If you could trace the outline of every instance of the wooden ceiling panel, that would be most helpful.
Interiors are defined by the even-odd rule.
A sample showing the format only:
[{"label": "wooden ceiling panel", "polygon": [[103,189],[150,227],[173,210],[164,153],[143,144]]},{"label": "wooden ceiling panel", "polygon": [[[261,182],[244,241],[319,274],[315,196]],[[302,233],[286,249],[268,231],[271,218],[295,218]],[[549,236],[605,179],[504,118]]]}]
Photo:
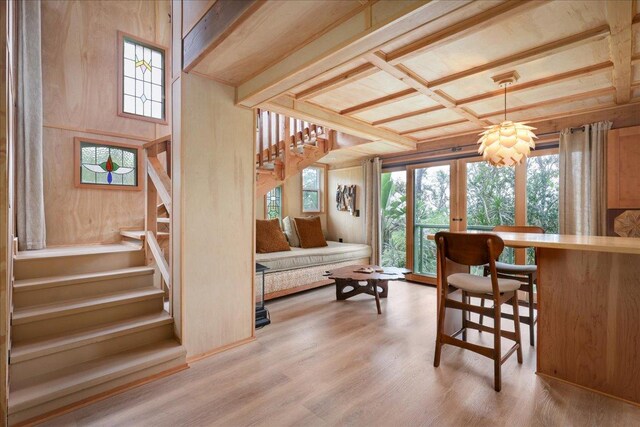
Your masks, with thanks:
[{"label": "wooden ceiling panel", "polygon": [[422,141],[443,136],[461,133],[477,131],[478,134],[483,130],[474,124],[469,122],[464,122],[466,123],[461,123],[444,127],[429,130],[416,133],[411,135],[411,137],[415,138],[419,141]]},{"label": "wooden ceiling panel", "polygon": [[398,148],[397,147],[382,141],[375,141],[373,142],[359,145],[342,149],[331,151],[324,157],[321,160],[322,163],[333,165],[348,163],[360,159],[373,156],[397,152]]},{"label": "wooden ceiling panel", "polygon": [[403,62],[407,66],[425,80],[431,81],[531,49],[562,38],[571,36],[606,24],[603,2],[592,2],[556,1],[547,3],[543,6],[514,15],[500,23],[477,31]]},{"label": "wooden ceiling panel", "polygon": [[483,93],[495,91],[498,87],[490,77],[514,70],[517,71],[520,77],[517,84],[522,84],[601,63],[609,61],[609,44],[607,39],[603,39],[562,52],[540,58],[536,60],[514,67],[506,66],[489,73],[483,73],[467,77],[439,87],[443,91],[452,97],[458,100]]},{"label": "wooden ceiling panel", "polygon": [[373,122],[406,113],[436,107],[440,105],[429,97],[419,94],[418,95],[385,105],[368,110],[354,115],[357,118],[369,122]]},{"label": "wooden ceiling panel", "polygon": [[[604,72],[588,76],[581,77],[570,80],[558,82],[512,93],[508,93],[507,98],[507,109],[524,107],[530,105],[570,96],[577,96],[606,88],[612,88],[611,72]],[[500,96],[466,105],[470,109],[481,116],[504,109],[504,98]]]},{"label": "wooden ceiling panel", "polygon": [[325,29],[362,6],[358,0],[350,0],[323,2],[273,0],[266,2],[195,67],[194,71],[235,85],[240,84],[267,67],[279,61],[310,40],[322,33]]},{"label": "wooden ceiling panel", "polygon": [[318,105],[337,111],[341,111],[354,106],[389,95],[409,89],[407,85],[386,73],[380,71],[362,79],[311,98],[310,101]]},{"label": "wooden ceiling panel", "polygon": [[396,132],[401,133],[420,128],[435,126],[446,123],[463,120],[463,118],[455,112],[448,109],[443,109],[427,113],[384,124],[384,127],[392,130]]},{"label": "wooden ceiling panel", "polygon": [[367,63],[366,59],[360,58],[355,60],[337,67],[322,75],[313,79],[308,80],[304,83],[294,88],[292,91],[296,95],[306,90],[335,77],[343,74]]}]

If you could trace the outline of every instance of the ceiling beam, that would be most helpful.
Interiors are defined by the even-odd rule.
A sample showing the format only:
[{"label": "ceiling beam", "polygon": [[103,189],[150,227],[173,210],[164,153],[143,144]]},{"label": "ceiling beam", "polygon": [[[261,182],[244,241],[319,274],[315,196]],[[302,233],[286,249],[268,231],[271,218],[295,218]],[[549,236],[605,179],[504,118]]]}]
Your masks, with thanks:
[{"label": "ceiling beam", "polygon": [[556,40],[552,42],[495,60],[489,62],[485,64],[438,79],[429,82],[429,87],[434,88],[439,87],[472,76],[496,69],[508,66],[512,67],[533,61],[537,59],[561,52],[605,38],[610,34],[609,25],[603,25],[584,32]]},{"label": "ceiling beam", "polygon": [[512,17],[523,12],[548,3],[545,1],[536,1],[527,0],[523,1],[507,1],[499,5],[457,23],[449,26],[435,33],[420,39],[387,54],[386,57],[387,61],[394,65],[438,47],[454,41]]},{"label": "ceiling beam", "polygon": [[248,107],[254,107],[289,91],[305,82],[353,60],[408,32],[451,14],[467,5],[471,4],[471,0],[440,1],[420,0],[406,1],[381,0],[374,2],[370,2],[361,10],[350,18],[338,24],[319,37],[292,53],[279,62],[261,72],[236,88],[236,103]]},{"label": "ceiling beam", "polygon": [[[593,75],[597,73],[609,70],[613,67],[613,62],[607,61],[602,63],[588,66],[578,69],[519,84],[509,86],[508,91],[509,94],[520,91],[535,88],[541,86],[585,76]],[[465,105],[492,98],[504,95],[504,89],[497,89],[497,90],[476,95],[466,98],[458,100],[456,105]]]},{"label": "ceiling beam", "polygon": [[442,105],[437,105],[435,106],[426,108],[393,116],[383,119],[378,120],[371,123],[373,126],[377,126],[391,122],[401,120],[407,118],[413,117],[419,115],[426,114],[447,108]]},{"label": "ceiling beam", "polygon": [[478,119],[474,114],[462,107],[458,107],[455,102],[445,94],[441,92],[436,92],[429,87],[428,83],[414,73],[402,64],[395,66],[387,62],[382,51],[365,55],[365,56],[372,64],[406,84],[421,93],[429,97],[440,104],[468,120],[482,127],[491,125],[491,123]]},{"label": "ceiling beam", "polygon": [[369,124],[351,117],[343,116],[333,111],[327,110],[307,102],[297,100],[290,96],[285,95],[262,104],[261,108],[314,123],[320,125],[342,132],[348,133],[358,137],[376,141],[381,140],[389,143],[395,146],[400,150],[413,149],[416,145],[415,141],[410,138],[401,136],[394,132],[372,126]]},{"label": "ceiling beam", "polygon": [[375,73],[379,72],[379,70],[371,64],[366,63],[323,82],[317,84],[311,87],[301,91],[296,94],[295,98],[299,100],[304,100],[318,96],[329,91],[334,90],[345,85],[357,80],[365,78]]},{"label": "ceiling beam", "polygon": [[411,88],[368,101],[345,109],[338,112],[343,115],[351,115],[355,114],[391,103],[395,102],[415,96],[419,94],[416,90]]},{"label": "ceiling beam", "polygon": [[265,2],[254,0],[217,0],[184,38],[182,43],[183,69],[187,72],[193,69],[201,60],[218,46],[243,22],[263,5]]},{"label": "ceiling beam", "polygon": [[[553,105],[561,104],[584,99],[593,98],[600,96],[607,95],[615,91],[615,88],[609,87],[591,91],[550,99],[538,102],[510,108],[506,109],[507,114]],[[500,116],[504,114],[504,109],[485,114],[478,116],[481,118],[488,118]]]},{"label": "ceiling beam", "polygon": [[605,1],[607,20],[611,29],[611,36],[609,40],[611,59],[614,65],[613,80],[614,87],[616,88],[616,103],[621,104],[627,103],[631,98],[631,86],[632,74],[631,70],[632,40],[633,2],[629,1]]}]

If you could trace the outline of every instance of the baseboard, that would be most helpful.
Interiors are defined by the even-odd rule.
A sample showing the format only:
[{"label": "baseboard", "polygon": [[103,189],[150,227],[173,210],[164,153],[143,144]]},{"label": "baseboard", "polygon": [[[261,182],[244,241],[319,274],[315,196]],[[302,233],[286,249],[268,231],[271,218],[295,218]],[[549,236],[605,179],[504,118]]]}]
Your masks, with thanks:
[{"label": "baseboard", "polygon": [[190,367],[186,362],[185,364],[167,370],[132,382],[98,394],[55,410],[21,422],[16,424],[15,427],[32,426],[36,425],[48,420],[73,411],[94,403],[116,395],[154,381],[174,374]]},{"label": "baseboard", "polygon": [[255,340],[255,335],[250,337],[230,344],[225,345],[204,353],[194,356],[187,358],[187,363],[190,364],[215,355],[217,354],[231,349],[251,342]]},{"label": "baseboard", "polygon": [[578,388],[605,396],[616,400],[624,402],[637,407],[640,407],[640,402],[636,402],[620,397],[601,391],[597,390],[578,384],[572,382],[564,379],[559,378],[540,372],[536,372],[536,376],[537,375],[543,378],[558,381]]}]

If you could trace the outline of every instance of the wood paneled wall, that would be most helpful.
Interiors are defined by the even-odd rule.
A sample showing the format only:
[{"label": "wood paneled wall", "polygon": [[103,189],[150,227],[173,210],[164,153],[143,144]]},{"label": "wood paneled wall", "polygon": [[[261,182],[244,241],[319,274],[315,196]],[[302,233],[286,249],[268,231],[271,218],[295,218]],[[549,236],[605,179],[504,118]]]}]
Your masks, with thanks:
[{"label": "wood paneled wall", "polygon": [[[364,179],[362,166],[355,166],[341,169],[330,169],[328,173],[328,183],[329,199],[327,219],[328,227],[328,239],[338,241],[341,237],[345,243],[365,243],[366,237],[364,231]],[[347,211],[338,211],[334,201],[334,195],[338,185],[357,185],[357,191],[356,209],[360,210],[360,217],[353,216]]]},{"label": "wood paneled wall", "polygon": [[43,69],[45,208],[48,246],[111,242],[118,241],[120,227],[142,227],[144,215],[144,192],[82,189],[75,188],[73,178],[73,136],[86,136],[107,141],[122,142],[139,145],[158,136],[170,133],[170,127],[134,119],[119,117],[117,113],[117,31],[123,31],[165,46],[170,45],[169,1],[50,1],[42,2],[42,53]]},{"label": "wood paneled wall", "polygon": [[[282,214],[283,218],[287,216],[296,217],[319,216],[321,221],[322,228],[325,235],[328,233],[326,207],[322,213],[312,213],[302,212],[302,182],[301,173],[289,178],[283,186],[283,207]],[[323,204],[327,204],[326,193],[326,188],[323,196]]]},{"label": "wood paneled wall", "polygon": [[235,107],[235,89],[195,75],[182,73],[181,79],[181,188],[182,198],[181,215],[182,237],[181,271],[183,322],[183,341],[190,359],[250,339],[253,334],[254,218],[255,156],[253,142],[253,114],[251,110]]}]

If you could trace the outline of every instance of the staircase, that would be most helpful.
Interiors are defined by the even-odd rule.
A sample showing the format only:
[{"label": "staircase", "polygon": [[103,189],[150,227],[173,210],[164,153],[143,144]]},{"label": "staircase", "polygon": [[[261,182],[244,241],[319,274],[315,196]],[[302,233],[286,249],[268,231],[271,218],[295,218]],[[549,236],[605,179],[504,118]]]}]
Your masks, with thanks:
[{"label": "staircase", "polygon": [[331,150],[335,136],[335,131],[328,130],[323,127],[300,120],[265,110],[257,109],[256,114],[257,125],[256,130],[256,197],[262,196],[282,183],[288,178],[297,174],[323,157]]},{"label": "staircase", "polygon": [[167,374],[186,367],[186,352],[175,338],[172,311],[169,249],[171,200],[170,177],[156,157],[169,146],[169,138],[163,138],[145,146],[147,155],[146,218],[145,230],[122,230],[122,243],[47,249],[17,253],[14,257],[14,281],[12,289],[9,413],[9,423],[13,425],[32,422],[69,407],[160,375]]}]

